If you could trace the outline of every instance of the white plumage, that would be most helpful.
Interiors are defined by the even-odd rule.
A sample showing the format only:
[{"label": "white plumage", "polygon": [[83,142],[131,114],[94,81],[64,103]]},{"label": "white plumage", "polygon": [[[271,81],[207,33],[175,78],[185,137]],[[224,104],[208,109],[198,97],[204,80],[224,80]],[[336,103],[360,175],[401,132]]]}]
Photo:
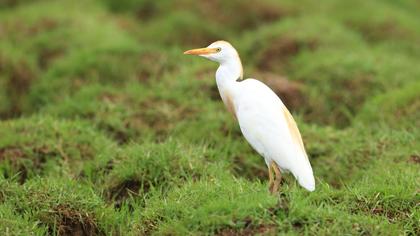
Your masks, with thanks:
[{"label": "white plumage", "polygon": [[[268,87],[263,83],[254,79],[248,79],[242,80],[242,65],[237,52],[227,41],[217,41],[206,48],[196,49],[186,51],[185,54],[198,55],[209,59],[218,62],[220,65],[216,73],[216,80],[219,91],[223,101],[231,113],[235,116],[239,123],[240,128],[245,138],[250,144],[265,160],[269,171],[270,183],[270,191],[276,192],[281,178],[280,172],[285,172],[290,171],[301,186],[310,191],[315,191],[315,182],[311,166],[304,148],[301,136],[294,120],[290,113],[277,95]],[[274,181],[271,169],[272,167],[276,175],[276,181]]]}]

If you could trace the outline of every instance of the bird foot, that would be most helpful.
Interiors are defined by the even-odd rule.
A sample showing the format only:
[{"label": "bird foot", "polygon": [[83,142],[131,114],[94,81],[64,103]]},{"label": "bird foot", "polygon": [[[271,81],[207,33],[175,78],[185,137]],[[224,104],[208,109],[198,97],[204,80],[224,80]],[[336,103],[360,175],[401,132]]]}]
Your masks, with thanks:
[{"label": "bird foot", "polygon": [[274,187],[274,183],[270,183],[268,189],[271,194],[274,194],[273,187]]},{"label": "bird foot", "polygon": [[272,184],[274,185],[270,188],[269,189],[271,194],[273,194],[273,195],[277,193],[278,191],[279,193],[279,186],[275,184]]},{"label": "bird foot", "polygon": [[[271,166],[269,169],[269,174],[270,179],[269,188],[270,193],[273,194],[273,195],[279,191],[279,188],[281,181],[282,178],[280,170],[277,165],[273,162],[272,161]],[[271,172],[271,168],[275,171],[275,176],[274,178]]]}]

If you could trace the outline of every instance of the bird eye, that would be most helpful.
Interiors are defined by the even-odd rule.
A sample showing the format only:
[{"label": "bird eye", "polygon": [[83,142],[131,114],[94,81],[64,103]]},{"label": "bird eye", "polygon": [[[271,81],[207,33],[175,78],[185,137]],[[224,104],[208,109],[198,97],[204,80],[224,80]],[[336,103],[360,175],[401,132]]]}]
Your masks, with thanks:
[{"label": "bird eye", "polygon": [[216,52],[220,52],[221,50],[220,46],[219,48],[216,48]]}]

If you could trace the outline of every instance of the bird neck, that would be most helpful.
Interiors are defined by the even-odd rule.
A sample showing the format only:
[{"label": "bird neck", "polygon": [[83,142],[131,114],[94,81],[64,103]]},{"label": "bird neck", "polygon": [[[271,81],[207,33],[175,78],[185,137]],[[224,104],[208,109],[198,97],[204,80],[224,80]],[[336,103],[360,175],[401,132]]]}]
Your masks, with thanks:
[{"label": "bird neck", "polygon": [[242,66],[238,56],[238,61],[234,61],[221,63],[219,67],[216,72],[216,81],[219,92],[221,97],[229,112],[231,112],[236,118],[236,109],[235,102],[237,95],[239,91],[239,85],[238,87],[239,82],[242,78]]},{"label": "bird neck", "polygon": [[216,82],[220,92],[222,92],[221,89],[225,89],[229,87],[234,86],[237,81],[242,80],[243,74],[243,70],[241,62],[238,56],[237,60],[235,57],[235,60],[231,60],[221,63],[219,67],[216,72]]}]

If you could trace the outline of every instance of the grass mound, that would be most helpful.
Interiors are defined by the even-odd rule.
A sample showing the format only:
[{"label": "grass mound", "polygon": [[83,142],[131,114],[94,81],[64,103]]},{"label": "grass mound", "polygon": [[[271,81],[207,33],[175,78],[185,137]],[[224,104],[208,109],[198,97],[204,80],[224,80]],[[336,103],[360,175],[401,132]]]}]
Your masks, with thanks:
[{"label": "grass mound", "polygon": [[37,222],[28,220],[28,217],[21,216],[18,214],[16,214],[14,207],[10,204],[4,203],[2,202],[0,209],[0,218],[1,216],[0,225],[0,230],[6,234],[13,235],[31,235],[29,234],[43,235],[47,234],[48,228],[44,226],[40,226]]},{"label": "grass mound", "polygon": [[108,133],[119,143],[126,143],[133,140],[141,141],[147,139],[165,139],[168,133],[176,125],[171,121],[186,119],[194,116],[195,111],[184,104],[180,104],[177,100],[169,98],[164,98],[151,94],[148,87],[134,84],[120,89],[116,89],[110,86],[100,86],[96,85],[84,87],[76,94],[56,104],[50,105],[45,108],[44,112],[60,117],[69,118],[75,118],[77,117],[86,119],[97,125],[98,128]]},{"label": "grass mound", "polygon": [[395,128],[406,128],[419,127],[420,113],[420,100],[418,93],[420,87],[420,83],[412,83],[398,90],[391,91],[375,97],[366,103],[356,119],[358,121],[371,124],[386,123]]},{"label": "grass mound", "polygon": [[[392,54],[386,51],[370,51],[367,49],[355,50],[345,53],[341,50],[326,50],[310,53],[300,54],[293,63],[294,72],[291,78],[299,80],[305,85],[305,93],[307,97],[307,104],[303,105],[300,110],[304,113],[305,119],[317,122],[321,124],[329,124],[338,127],[345,127],[350,125],[351,121],[364,105],[366,101],[373,96],[414,82],[420,71],[412,67],[409,68],[406,66],[414,61],[404,56]],[[395,73],[398,71],[402,73]]]},{"label": "grass mound", "polygon": [[192,147],[184,146],[172,141],[168,141],[160,144],[152,144],[134,145],[122,150],[112,162],[109,173],[105,178],[106,194],[110,199],[114,199],[118,204],[130,195],[143,195],[155,189],[159,191],[166,192],[171,187],[182,184],[185,181],[190,179],[197,180],[205,176],[215,175],[215,171],[218,166],[212,165],[206,158],[206,154],[205,150],[198,150]]},{"label": "grass mound", "polygon": [[17,56],[15,59],[10,58],[0,55],[0,82],[1,86],[0,91],[0,117],[5,118],[12,118],[20,115],[27,106],[27,102],[25,98],[31,86],[37,78],[38,74],[38,71],[28,59],[21,58]]},{"label": "grass mound", "polygon": [[50,117],[31,117],[33,118],[22,119],[5,122],[0,124],[2,134],[0,138],[0,152],[1,168],[3,176],[7,178],[18,178],[21,183],[38,175],[47,176],[53,176],[64,175],[70,177],[77,178],[83,176],[93,177],[95,168],[97,168],[108,159],[112,158],[115,145],[110,141],[94,130],[86,123],[74,121],[63,121],[54,119]]},{"label": "grass mound", "polygon": [[[407,161],[396,164],[391,162],[386,163],[376,163],[377,165],[369,170],[369,174],[365,176],[359,181],[351,185],[353,195],[349,200],[349,210],[355,214],[373,215],[390,223],[406,229],[406,232],[418,232],[419,228],[416,222],[419,218],[416,193],[417,183],[412,181],[416,174],[416,167]],[[393,170],[385,170],[387,165],[393,165]]]},{"label": "grass mound", "polygon": [[415,12],[416,6],[408,1],[399,1],[391,4],[381,1],[372,1],[370,2],[358,1],[358,11],[348,11],[349,4],[344,2],[337,4],[337,10],[333,15],[342,21],[349,27],[361,33],[368,43],[382,43],[387,41],[399,43],[402,49],[414,49],[419,47],[410,43],[418,40],[420,24],[415,20],[416,16]]},{"label": "grass mound", "polygon": [[[114,11],[119,12],[129,12],[139,20],[145,22],[152,22],[159,18],[162,18],[174,11],[179,12],[192,12],[201,19],[210,19],[218,25],[228,24],[228,28],[233,30],[254,28],[260,24],[274,21],[281,18],[286,15],[293,14],[294,7],[289,4],[280,5],[272,0],[262,0],[258,5],[252,4],[252,1],[243,1],[235,0],[228,2],[219,0],[208,2],[197,2],[190,0],[182,0],[175,3],[168,1],[159,2],[147,0],[143,1],[124,0],[117,3],[111,0],[103,0],[104,4]],[[248,17],[241,17],[242,14]]]},{"label": "grass mound", "polygon": [[[301,109],[304,114],[306,119],[324,124],[330,124],[339,127],[343,127],[348,126],[353,115],[363,104],[367,96],[376,91],[383,89],[379,81],[380,78],[376,78],[376,69],[374,65],[374,57],[369,53],[364,50],[353,50],[353,52],[347,52],[344,58],[341,50],[321,50],[316,52],[301,54],[294,62],[294,68],[299,68],[304,64],[306,69],[296,70],[293,78],[304,81],[306,90],[307,102]],[[323,86],[318,85],[323,84]]]},{"label": "grass mound", "polygon": [[200,232],[213,233],[221,232],[226,228],[235,228],[239,229],[247,224],[255,224],[255,227],[261,227],[258,223],[264,218],[269,219],[270,214],[267,209],[275,205],[276,201],[274,197],[267,195],[267,190],[264,186],[239,179],[236,179],[222,175],[216,178],[212,178],[195,182],[188,182],[182,187],[171,190],[162,205],[162,199],[158,198],[152,198],[146,202],[146,210],[143,215],[142,225],[141,229],[143,233],[165,234],[170,233],[181,235],[190,232]]},{"label": "grass mound", "polygon": [[378,165],[378,158],[383,162],[392,161],[395,163],[406,163],[411,155],[416,152],[416,147],[415,140],[418,135],[413,135],[405,131],[397,131],[384,127],[379,127],[383,132],[378,132],[374,129],[363,129],[363,125],[350,130],[336,131],[330,128],[320,128],[316,126],[309,127],[303,126],[304,133],[303,134],[308,154],[311,158],[311,162],[315,169],[316,175],[332,186],[339,188],[364,175],[373,166]]},{"label": "grass mound", "polygon": [[[347,29],[340,24],[330,20],[329,18],[316,16],[311,16],[287,19],[260,28],[256,34],[252,32],[248,34],[245,42],[241,44],[244,48],[244,59],[245,63],[251,63],[255,64],[257,68],[261,70],[282,73],[287,72],[290,67],[293,58],[299,54],[306,51],[322,50],[334,48],[353,47],[362,47],[363,43],[357,34]],[[319,32],[325,32],[321,35]]]},{"label": "grass mound", "polygon": [[40,107],[50,102],[61,102],[64,97],[74,95],[80,90],[91,85],[111,85],[117,88],[122,88],[125,84],[130,83],[134,84],[139,83],[146,84],[163,76],[169,71],[173,71],[175,69],[168,59],[172,57],[171,61],[175,59],[169,54],[164,54],[157,49],[145,49],[137,45],[119,46],[102,49],[82,51],[73,55],[68,57],[46,72],[42,80],[34,86],[29,95],[34,107]]},{"label": "grass mound", "polygon": [[[163,72],[162,64],[166,59],[166,55],[154,54],[147,50],[143,50],[132,37],[122,29],[118,25],[104,10],[91,2],[81,3],[74,3],[67,1],[59,3],[44,2],[20,7],[1,17],[3,30],[2,34],[7,36],[0,44],[2,50],[1,61],[4,68],[0,72],[4,89],[0,90],[0,96],[5,98],[5,106],[0,110],[3,116],[18,115],[27,112],[31,112],[50,101],[59,100],[63,95],[73,93],[90,82],[120,84],[125,80],[140,81],[148,79]],[[89,17],[85,17],[80,13],[84,9],[90,11]],[[67,7],[66,14],[60,14],[63,7]],[[55,12],[45,17],[44,11]],[[157,59],[160,63],[155,63]]]},{"label": "grass mound", "polygon": [[12,207],[14,211],[21,215],[34,225],[40,223],[41,229],[45,226],[49,234],[67,235],[71,234],[86,235],[103,235],[105,228],[101,228],[99,221],[106,221],[106,208],[101,199],[90,190],[87,186],[83,186],[73,181],[60,179],[42,178],[34,178],[21,186],[14,184],[8,184],[2,183],[2,201],[6,203],[6,206]]}]

